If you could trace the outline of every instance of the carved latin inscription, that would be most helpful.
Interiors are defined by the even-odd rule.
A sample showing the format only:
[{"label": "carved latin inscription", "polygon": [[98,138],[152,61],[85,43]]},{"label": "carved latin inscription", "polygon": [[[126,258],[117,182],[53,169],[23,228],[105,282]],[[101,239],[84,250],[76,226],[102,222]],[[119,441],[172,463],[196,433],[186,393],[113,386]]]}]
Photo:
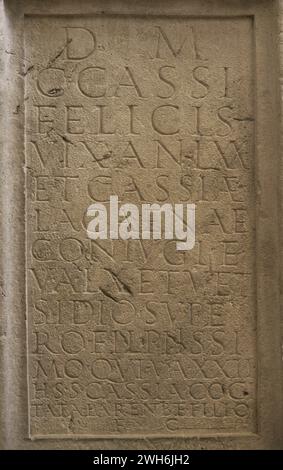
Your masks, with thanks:
[{"label": "carved latin inscription", "polygon": [[[22,72],[25,77],[26,133],[27,271],[28,340],[30,432],[32,436],[53,435],[107,436],[124,435],[167,435],[255,431],[256,424],[255,313],[254,188],[254,136],[252,46],[252,24],[248,18],[205,19],[149,17],[97,17],[92,18],[28,17],[25,24],[26,67]],[[185,252],[176,251],[176,240],[90,240],[87,236],[87,208],[94,202],[108,203],[110,195],[117,195],[122,203],[196,203],[196,244],[193,250]]]}]

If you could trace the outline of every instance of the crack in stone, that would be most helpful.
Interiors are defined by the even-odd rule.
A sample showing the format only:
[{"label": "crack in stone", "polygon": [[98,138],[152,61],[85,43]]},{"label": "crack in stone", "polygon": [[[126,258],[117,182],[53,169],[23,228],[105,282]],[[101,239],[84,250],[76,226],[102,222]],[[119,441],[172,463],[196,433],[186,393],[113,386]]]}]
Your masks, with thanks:
[{"label": "crack in stone", "polygon": [[101,292],[107,297],[114,301],[114,302],[118,303],[118,300],[103,288],[101,286],[100,288]]},{"label": "crack in stone", "polygon": [[64,45],[60,50],[55,56],[54,58],[49,61],[46,67],[46,68],[50,68],[51,64],[52,66],[56,60],[61,56],[68,46],[72,41],[72,39],[68,39]]},{"label": "crack in stone", "polygon": [[110,269],[107,270],[112,274],[112,276],[120,283],[122,287],[128,294],[133,295],[133,293],[131,289],[125,282],[120,279],[119,275],[115,273],[115,272]]}]

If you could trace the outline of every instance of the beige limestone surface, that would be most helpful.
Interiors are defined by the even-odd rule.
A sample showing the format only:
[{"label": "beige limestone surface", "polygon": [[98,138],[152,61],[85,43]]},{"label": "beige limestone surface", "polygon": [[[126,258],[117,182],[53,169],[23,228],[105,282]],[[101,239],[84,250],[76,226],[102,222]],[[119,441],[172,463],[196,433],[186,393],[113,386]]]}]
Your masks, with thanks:
[{"label": "beige limestone surface", "polygon": [[[280,343],[280,261],[279,238],[280,212],[280,130],[279,3],[271,0],[257,1],[63,1],[5,1],[1,9],[2,59],[1,100],[2,208],[2,266],[1,357],[2,448],[55,448],[208,448],[282,448],[282,366]],[[121,203],[196,204],[196,243],[191,251],[176,251],[176,240],[91,240],[87,235],[87,208],[95,202],[108,203],[110,195],[117,195]]]}]

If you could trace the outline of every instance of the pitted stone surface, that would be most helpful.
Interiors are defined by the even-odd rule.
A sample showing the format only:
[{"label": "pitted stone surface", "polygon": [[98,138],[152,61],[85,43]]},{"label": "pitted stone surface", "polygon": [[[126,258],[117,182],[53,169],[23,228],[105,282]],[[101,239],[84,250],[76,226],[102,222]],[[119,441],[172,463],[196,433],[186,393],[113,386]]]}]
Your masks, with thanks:
[{"label": "pitted stone surface", "polygon": [[[70,19],[28,18],[25,25],[26,81],[26,104],[27,214],[28,226],[27,259],[28,268],[29,384],[31,434],[166,434],[171,435],[195,431],[234,432],[255,430],[256,408],[254,253],[254,126],[252,54],[252,22],[248,19],[205,19],[111,16],[107,19],[94,17]],[[93,202],[107,202],[114,193],[122,203],[196,203],[196,248],[187,252],[176,251],[176,242],[168,240],[89,240],[86,233],[86,209]]]},{"label": "pitted stone surface", "polygon": [[[280,177],[279,80],[282,73],[278,66],[279,2],[271,0],[238,0],[144,1],[9,0],[1,4],[0,45],[1,53],[1,205],[2,227],[1,338],[1,447],[20,449],[229,449],[282,448],[282,362],[280,344],[280,275],[279,226],[282,219],[278,200]],[[176,240],[89,239],[87,208],[97,201],[109,208],[109,197],[115,195],[121,204],[188,204],[196,205],[196,243],[191,251],[177,251]]]}]

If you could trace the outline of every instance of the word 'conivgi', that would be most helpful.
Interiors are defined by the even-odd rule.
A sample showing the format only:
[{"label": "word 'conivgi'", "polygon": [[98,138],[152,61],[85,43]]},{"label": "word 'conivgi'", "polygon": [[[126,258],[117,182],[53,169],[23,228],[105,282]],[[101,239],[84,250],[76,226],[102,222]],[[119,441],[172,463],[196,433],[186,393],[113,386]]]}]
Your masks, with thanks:
[{"label": "word 'conivgi'", "polygon": [[105,205],[101,203],[96,203],[89,206],[87,210],[87,216],[93,217],[87,227],[87,234],[90,239],[121,239],[126,240],[131,239],[158,240],[156,239],[176,240],[176,249],[180,251],[185,251],[193,249],[195,242],[195,204],[171,204],[167,203],[162,206],[156,203],[150,204],[142,204],[140,208],[134,204],[130,203],[123,204],[119,207],[118,196],[110,196],[109,203],[109,208]]}]

